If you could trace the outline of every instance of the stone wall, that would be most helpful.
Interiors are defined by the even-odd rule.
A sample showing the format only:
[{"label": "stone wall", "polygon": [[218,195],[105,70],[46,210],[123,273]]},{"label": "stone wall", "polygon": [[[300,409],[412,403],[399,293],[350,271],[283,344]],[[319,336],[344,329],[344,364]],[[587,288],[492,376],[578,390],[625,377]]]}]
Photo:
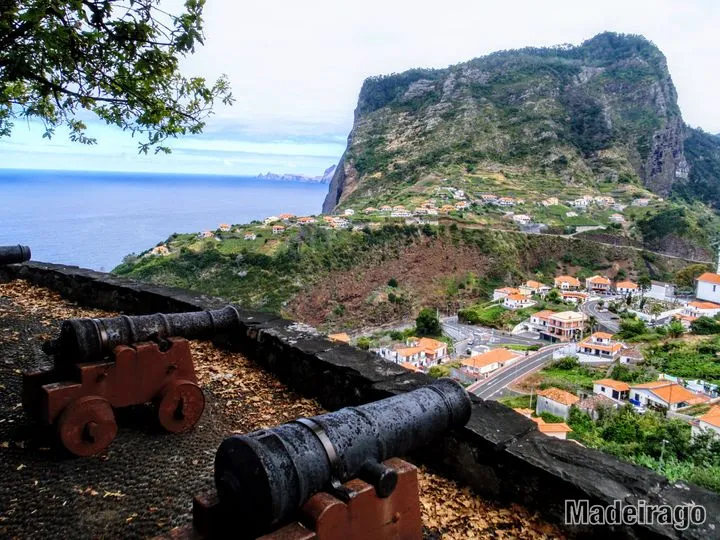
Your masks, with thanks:
[{"label": "stone wall", "polygon": [[[720,496],[700,488],[681,483],[673,484],[649,470],[621,462],[609,455],[540,434],[533,422],[499,403],[474,398],[474,405],[470,422],[462,429],[450,434],[413,456],[446,475],[472,487],[485,497],[513,501],[542,513],[545,519],[563,524],[565,499],[587,499],[592,504],[611,505],[616,499],[630,505],[644,499],[649,504],[682,504],[693,502],[705,506],[709,518],[703,526],[682,531],[660,526],[568,528],[572,536],[604,538],[611,534],[616,538],[720,538]],[[218,344],[240,351],[272,372],[282,381],[305,395],[316,397],[328,410],[358,404],[414,389],[431,381],[426,375],[411,372],[366,352],[344,344],[331,342],[311,327],[264,313],[241,310],[242,326],[238,332],[218,338]],[[182,290],[139,283],[102,273],[60,265],[31,263],[0,268],[0,280],[20,278],[54,289],[67,298],[84,305],[132,314],[194,310],[222,306],[222,300]]]}]

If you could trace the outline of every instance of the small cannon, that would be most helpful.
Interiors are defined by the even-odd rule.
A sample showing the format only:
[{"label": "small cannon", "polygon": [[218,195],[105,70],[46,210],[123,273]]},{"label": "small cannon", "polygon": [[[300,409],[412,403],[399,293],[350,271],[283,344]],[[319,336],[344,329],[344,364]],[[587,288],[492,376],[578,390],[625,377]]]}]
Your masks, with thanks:
[{"label": "small cannon", "polygon": [[105,449],[115,437],[117,428],[113,409],[152,402],[155,406],[160,425],[169,432],[180,433],[188,431],[197,423],[204,409],[205,400],[196,378],[188,339],[207,338],[239,328],[239,313],[232,305],[222,309],[198,312],[119,317],[100,319],[73,319],[62,322],[59,338],[43,344],[43,350],[53,358],[53,368],[23,373],[23,405],[26,411],[45,425],[56,426],[60,440],[71,453],[81,456],[93,455]]},{"label": "small cannon", "polygon": [[0,246],[0,266],[4,265],[21,263],[31,260],[31,251],[29,246],[17,245],[12,246]]},{"label": "small cannon", "polygon": [[[397,485],[399,472],[408,473],[406,466],[390,465],[394,459],[430,442],[448,429],[464,426],[471,414],[471,400],[462,386],[449,379],[442,379],[432,384],[407,393],[367,404],[309,418],[303,418],[277,427],[225,438],[216,452],[214,476],[217,493],[216,519],[196,511],[204,505],[195,500],[196,521],[241,523],[246,533],[257,536],[286,523],[302,508],[320,516],[327,505],[317,498],[324,492],[352,507],[354,495],[360,490],[347,489],[357,478],[374,487],[373,498],[377,502],[392,496]],[[380,501],[367,516],[387,515],[387,506]],[[362,502],[359,521],[374,503]],[[419,532],[419,503],[415,494],[415,503]],[[344,538],[352,538],[354,534],[340,532]],[[402,504],[408,507],[406,499]]]}]

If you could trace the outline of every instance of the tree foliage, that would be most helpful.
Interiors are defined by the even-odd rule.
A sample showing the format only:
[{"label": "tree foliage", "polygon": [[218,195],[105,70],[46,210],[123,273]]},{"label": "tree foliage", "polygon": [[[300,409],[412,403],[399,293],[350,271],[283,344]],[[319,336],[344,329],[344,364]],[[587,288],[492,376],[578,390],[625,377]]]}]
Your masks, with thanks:
[{"label": "tree foliage", "polygon": [[88,144],[96,143],[95,139],[87,136],[85,120],[90,112],[109,124],[117,126],[143,138],[139,143],[140,151],[170,151],[162,142],[179,135],[200,133],[216,100],[230,105],[233,100],[227,79],[223,76],[210,85],[201,77],[186,78],[180,74],[179,65],[182,58],[194,52],[196,46],[203,43],[202,0],[186,0],[182,13],[174,14],[163,11],[158,0],[7,0],[2,2],[0,17],[0,137],[10,135],[15,120],[36,118],[43,122],[47,139],[59,125],[66,125],[72,141]]},{"label": "tree foliage", "polygon": [[698,263],[687,266],[675,273],[674,282],[678,287],[689,288],[694,287],[694,280],[703,273],[711,270],[711,266],[704,263]]},{"label": "tree foliage", "polygon": [[437,316],[436,311],[430,308],[423,308],[420,312],[416,320],[416,331],[418,336],[438,336],[442,335],[442,328],[439,320]]}]

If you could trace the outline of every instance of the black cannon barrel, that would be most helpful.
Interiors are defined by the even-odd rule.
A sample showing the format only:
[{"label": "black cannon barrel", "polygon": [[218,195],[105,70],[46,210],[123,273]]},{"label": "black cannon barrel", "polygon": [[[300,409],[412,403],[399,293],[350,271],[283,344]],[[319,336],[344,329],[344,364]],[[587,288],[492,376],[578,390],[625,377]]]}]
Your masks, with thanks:
[{"label": "black cannon barrel", "polygon": [[441,379],[432,384],[407,393],[356,407],[351,407],[307,419],[302,419],[269,429],[226,438],[217,449],[214,468],[215,482],[221,504],[241,523],[255,527],[254,532],[264,532],[288,519],[314,494],[340,482],[362,475],[364,470],[378,470],[378,464],[391,457],[401,457],[416,448],[426,444],[450,428],[463,426],[471,415],[471,400],[463,387],[451,379]]},{"label": "black cannon barrel", "polygon": [[14,264],[29,261],[31,257],[31,251],[29,246],[19,245],[14,245],[12,246],[0,246],[0,265]]},{"label": "black cannon barrel", "polygon": [[146,315],[138,316],[122,316],[98,319],[72,319],[63,321],[58,339],[46,342],[42,347],[45,352],[75,363],[101,358],[111,352],[117,345],[126,345],[158,338],[183,337],[190,339],[210,338],[219,333],[239,329],[240,317],[235,306],[229,305],[221,309],[195,312]]}]

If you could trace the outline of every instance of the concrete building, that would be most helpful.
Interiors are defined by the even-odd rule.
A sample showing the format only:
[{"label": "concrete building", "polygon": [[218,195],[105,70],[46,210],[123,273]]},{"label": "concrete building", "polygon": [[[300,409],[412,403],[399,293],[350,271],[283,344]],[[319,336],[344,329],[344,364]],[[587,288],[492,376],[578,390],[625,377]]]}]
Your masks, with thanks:
[{"label": "concrete building", "polygon": [[637,406],[652,408],[666,409],[674,411],[680,408],[686,407],[692,404],[703,401],[702,397],[691,392],[680,385],[671,381],[665,380],[654,381],[654,382],[639,384],[634,384],[630,386],[630,402]]},{"label": "concrete building", "polygon": [[615,284],[615,290],[617,294],[625,295],[630,294],[635,295],[639,290],[639,286],[635,283],[631,281],[628,280],[624,281],[620,281]]},{"label": "concrete building", "polygon": [[538,391],[538,397],[536,407],[536,414],[539,416],[545,412],[561,417],[566,420],[568,419],[570,407],[580,401],[579,397],[564,390],[553,387],[547,389]]},{"label": "concrete building", "polygon": [[517,288],[509,287],[502,287],[504,288],[495,289],[493,293],[493,301],[504,300],[508,296],[513,295],[520,294],[520,292]]},{"label": "concrete building", "polygon": [[504,298],[503,305],[506,309],[515,310],[529,307],[537,303],[528,296],[520,294],[510,294]]},{"label": "concrete building", "polygon": [[568,341],[579,338],[583,333],[587,320],[587,315],[578,312],[568,311],[553,314],[548,320],[547,328],[540,332],[542,336],[553,341]]},{"label": "concrete building", "polygon": [[720,406],[714,406],[704,415],[698,417],[697,422],[692,424],[692,436],[695,437],[706,431],[710,431],[714,433],[716,437],[720,438]]},{"label": "concrete building", "polygon": [[668,283],[656,281],[652,281],[651,284],[650,290],[646,291],[644,296],[651,298],[659,300],[670,300],[674,298],[674,285]]},{"label": "concrete building", "polygon": [[611,280],[603,276],[598,275],[594,275],[594,276],[587,278],[585,284],[588,292],[595,293],[606,294],[610,292]]},{"label": "concrete building", "polygon": [[561,290],[576,290],[580,288],[581,284],[579,280],[571,276],[562,275],[554,278],[554,283],[555,287]]}]

